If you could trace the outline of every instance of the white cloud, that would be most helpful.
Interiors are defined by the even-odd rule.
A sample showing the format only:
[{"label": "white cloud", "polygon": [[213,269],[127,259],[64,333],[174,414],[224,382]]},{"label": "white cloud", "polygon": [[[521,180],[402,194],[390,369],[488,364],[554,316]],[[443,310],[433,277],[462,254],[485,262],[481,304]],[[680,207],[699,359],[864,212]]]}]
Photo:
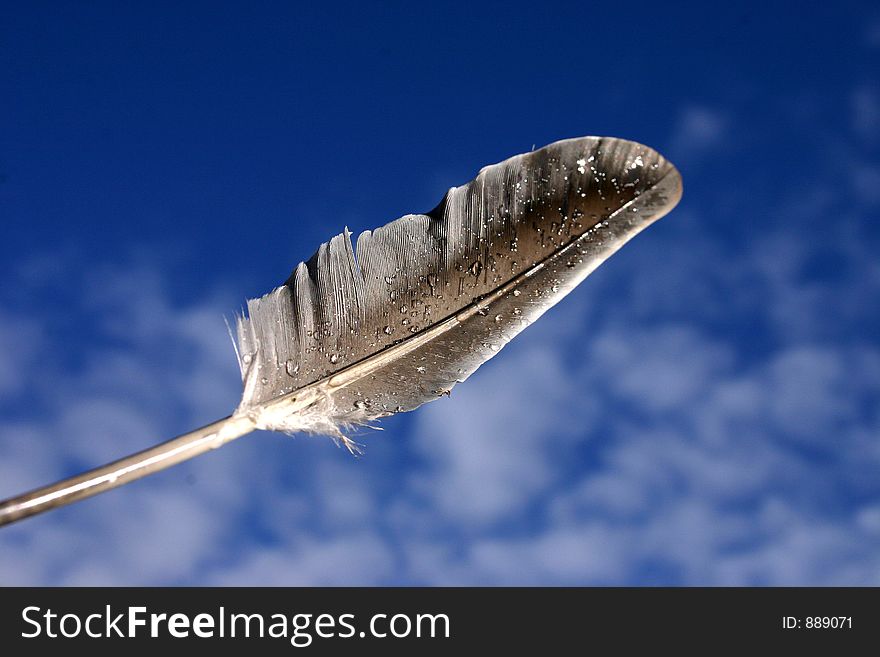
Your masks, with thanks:
[{"label": "white cloud", "polygon": [[521,513],[532,498],[553,480],[554,451],[564,449],[573,436],[583,432],[590,421],[590,404],[573,376],[565,353],[532,340],[524,350],[511,346],[454,391],[451,399],[434,403],[422,409],[416,419],[416,446],[421,457],[431,464],[428,472],[417,470],[412,477],[412,487],[426,496],[437,511],[456,520],[476,524],[497,522],[510,514]]},{"label": "white cloud", "polygon": [[292,542],[278,548],[255,550],[238,563],[218,569],[209,581],[217,585],[310,586],[356,586],[381,584],[392,579],[395,573],[394,555],[385,542],[370,532],[350,534],[343,533],[324,540],[309,538]]},{"label": "white cloud", "polygon": [[0,349],[2,349],[2,358],[0,358],[0,394],[10,397],[23,391],[28,372],[33,365],[36,357],[45,346],[46,338],[42,326],[38,323],[14,313],[4,313],[0,326]]},{"label": "white cloud", "polygon": [[866,164],[857,168],[853,173],[853,183],[855,191],[858,196],[866,205],[873,206],[880,205],[880,167]]},{"label": "white cloud", "polygon": [[701,106],[691,106],[682,111],[670,142],[669,155],[675,161],[694,160],[724,143],[727,136],[729,120],[720,112],[712,108]]},{"label": "white cloud", "polygon": [[732,356],[727,345],[713,343],[700,335],[690,326],[670,325],[649,329],[627,330],[621,327],[610,326],[590,342],[590,362],[603,369],[603,379],[619,394],[633,404],[659,412],[672,409],[680,409],[695,402],[705,391],[707,382],[713,380],[729,366]]},{"label": "white cloud", "polygon": [[55,477],[61,468],[61,455],[58,450],[47,448],[45,437],[40,428],[29,423],[6,422],[2,428],[0,440],[3,457],[0,461],[0,496],[17,494],[46,482]]},{"label": "white cloud", "polygon": [[[851,119],[854,131],[860,138],[870,143],[876,142],[880,137],[880,96],[875,88],[868,86],[862,86],[854,91],[851,98]],[[878,22],[878,37],[880,37],[880,21]],[[880,38],[878,38],[878,45],[880,45]]]}]

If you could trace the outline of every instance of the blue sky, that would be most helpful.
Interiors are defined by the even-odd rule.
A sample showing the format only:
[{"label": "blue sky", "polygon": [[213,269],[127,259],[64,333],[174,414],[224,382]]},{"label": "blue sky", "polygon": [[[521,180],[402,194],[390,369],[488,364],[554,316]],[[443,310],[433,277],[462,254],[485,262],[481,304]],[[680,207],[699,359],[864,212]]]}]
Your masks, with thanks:
[{"label": "blue sky", "polygon": [[7,6],[0,29],[0,496],[11,495],[155,443],[228,414],[236,406],[241,384],[224,322],[246,300],[282,283],[294,265],[347,225],[356,233],[435,206],[448,186],[468,181],[481,166],[562,138],[593,134],[631,138],[657,148],[681,169],[686,191],[680,207],[626,247],[450,396],[359,435],[367,453],[357,460],[321,437],[254,434],[200,459],[109,494],[0,530],[0,584],[673,584],[880,584],[880,79],[880,11],[870,3],[588,3],[336,4],[327,8],[287,3],[31,3]]}]

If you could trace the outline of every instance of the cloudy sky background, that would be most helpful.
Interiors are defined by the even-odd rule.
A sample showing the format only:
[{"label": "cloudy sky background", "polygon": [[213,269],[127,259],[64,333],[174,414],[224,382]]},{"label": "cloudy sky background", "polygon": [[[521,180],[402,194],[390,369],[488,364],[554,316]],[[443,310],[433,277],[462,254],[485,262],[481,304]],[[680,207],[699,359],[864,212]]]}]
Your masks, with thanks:
[{"label": "cloudy sky background", "polygon": [[869,3],[747,3],[735,6],[550,3],[310,8],[278,3],[150,3],[139,8],[40,2],[6,8],[0,36],[0,496],[12,495],[123,455],[227,415],[236,406],[241,384],[223,318],[285,279],[292,267],[345,225],[358,232],[434,206],[448,186],[468,181],[481,166],[558,139],[592,133],[628,137],[656,147],[681,168],[686,192],[679,208],[624,249],[447,398],[359,434],[367,453],[355,459],[325,438],[262,433],[120,490],[0,530],[0,584],[345,584],[880,585],[880,12]]}]

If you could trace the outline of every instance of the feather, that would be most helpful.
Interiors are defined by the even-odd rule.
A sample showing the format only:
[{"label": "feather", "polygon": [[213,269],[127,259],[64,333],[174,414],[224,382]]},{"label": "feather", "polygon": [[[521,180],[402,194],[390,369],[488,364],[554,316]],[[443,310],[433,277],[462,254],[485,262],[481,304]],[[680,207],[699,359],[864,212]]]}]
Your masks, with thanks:
[{"label": "feather", "polygon": [[681,180],[675,168],[654,150],[626,140],[589,137],[562,141],[484,168],[469,184],[451,189],[433,212],[405,216],[375,230],[362,232],[353,248],[348,229],[321,246],[311,259],[298,265],[285,283],[264,297],[250,301],[237,326],[239,364],[245,386],[238,414],[250,416],[259,428],[292,432],[307,431],[334,435],[353,448],[341,430],[401,411],[408,411],[449,392],[558,301],[630,238],[670,210],[680,198]]},{"label": "feather", "polygon": [[425,214],[407,215],[373,231],[364,231],[353,246],[348,229],[322,245],[309,260],[299,264],[284,284],[263,297],[248,301],[246,314],[237,319],[235,347],[244,386],[240,405],[229,417],[135,454],[55,484],[0,502],[1,525],[114,488],[220,446],[255,429],[330,434],[354,452],[358,447],[343,433],[349,426],[362,425],[397,412],[408,411],[449,392],[564,296],[628,240],[676,206],[681,194],[681,179],[675,167],[649,147],[621,139],[586,137],[561,141],[482,169],[470,183],[449,190],[437,208]]}]

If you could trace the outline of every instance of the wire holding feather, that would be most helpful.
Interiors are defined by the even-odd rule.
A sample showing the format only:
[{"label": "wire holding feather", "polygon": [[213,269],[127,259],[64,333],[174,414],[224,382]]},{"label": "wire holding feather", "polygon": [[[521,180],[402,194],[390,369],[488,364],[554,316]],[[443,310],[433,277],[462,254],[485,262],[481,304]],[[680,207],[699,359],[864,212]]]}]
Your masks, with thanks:
[{"label": "wire holding feather", "polygon": [[76,476],[13,498],[0,502],[0,526],[5,525],[86,498],[165,469],[171,466],[221,446],[254,430],[255,426],[250,418],[239,416],[231,416],[146,450]]}]

